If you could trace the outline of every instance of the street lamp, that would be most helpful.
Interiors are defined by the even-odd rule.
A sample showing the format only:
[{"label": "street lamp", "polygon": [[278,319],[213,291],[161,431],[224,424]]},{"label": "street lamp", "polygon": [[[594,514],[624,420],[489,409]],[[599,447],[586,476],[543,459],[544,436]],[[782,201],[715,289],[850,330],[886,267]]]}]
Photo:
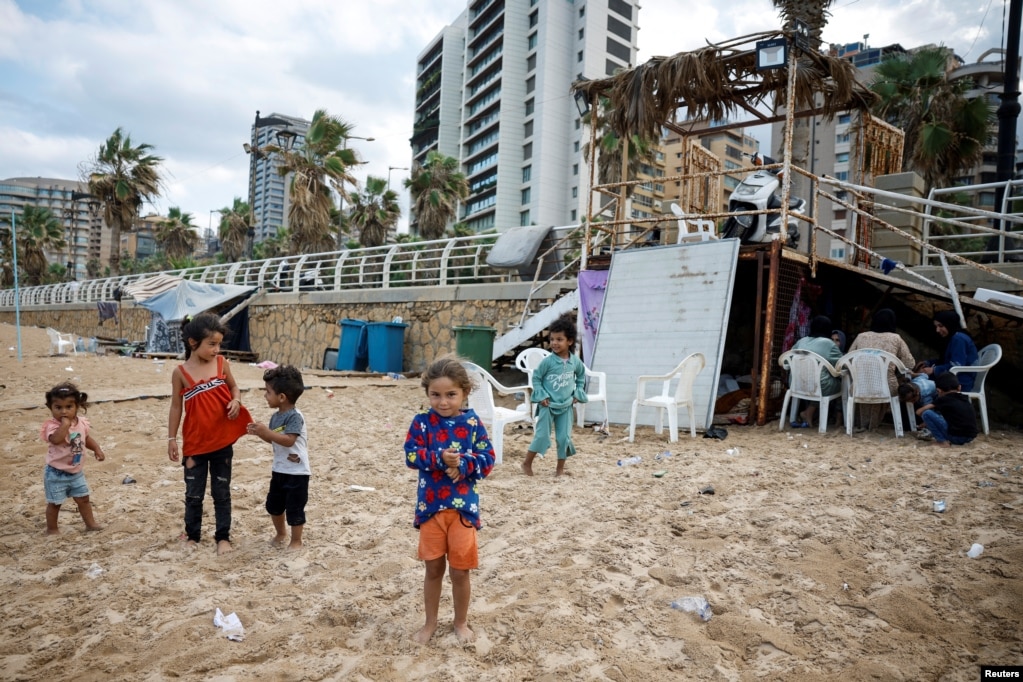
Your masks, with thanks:
[{"label": "street lamp", "polygon": [[[369,142],[375,141],[375,137],[364,137],[350,135],[343,137],[342,145],[342,149],[347,149],[348,140],[353,139]],[[342,177],[340,184],[339,211],[342,221],[344,216],[344,181]],[[339,226],[336,239],[336,248],[339,252],[342,247],[342,231]]]},{"label": "street lamp", "polygon": [[409,167],[400,167],[388,166],[387,186],[387,190],[390,191],[390,175],[392,170],[409,170]]},{"label": "street lamp", "polygon": [[298,134],[290,129],[291,121],[278,117],[260,117],[260,113],[257,109],[249,143],[243,143],[243,148],[250,158],[249,219],[247,234],[248,241],[246,255],[251,258],[255,235],[255,180],[258,161],[268,157],[269,153],[266,148],[258,145],[258,132],[260,128],[271,127],[280,127],[276,133],[277,146],[284,151],[290,150]]}]

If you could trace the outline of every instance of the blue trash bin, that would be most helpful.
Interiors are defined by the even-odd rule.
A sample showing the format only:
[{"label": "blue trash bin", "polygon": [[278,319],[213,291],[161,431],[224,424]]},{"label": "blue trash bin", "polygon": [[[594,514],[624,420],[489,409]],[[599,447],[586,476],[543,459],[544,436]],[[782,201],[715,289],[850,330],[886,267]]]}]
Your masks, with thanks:
[{"label": "blue trash bin", "polygon": [[368,326],[369,371],[382,373],[395,372],[401,372],[403,368],[403,336],[408,324],[395,322],[370,322]]},{"label": "blue trash bin", "polygon": [[341,371],[365,371],[368,364],[367,321],[346,318],[339,321],[341,328],[341,336],[335,369]]}]

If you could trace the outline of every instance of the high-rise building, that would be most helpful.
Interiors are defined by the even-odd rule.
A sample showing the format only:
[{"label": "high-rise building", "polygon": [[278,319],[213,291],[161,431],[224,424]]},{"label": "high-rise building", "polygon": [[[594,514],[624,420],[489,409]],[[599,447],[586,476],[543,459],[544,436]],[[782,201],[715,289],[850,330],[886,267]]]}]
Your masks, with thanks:
[{"label": "high-rise building", "polygon": [[9,219],[13,212],[16,219],[28,205],[47,209],[64,227],[64,238],[68,246],[60,252],[46,253],[50,263],[65,265],[76,279],[87,279],[87,262],[94,261],[99,264],[106,264],[109,260],[109,231],[105,228],[99,201],[88,192],[88,184],[73,180],[36,177],[38,178],[11,178],[0,181],[0,216]]},{"label": "high-rise building", "polygon": [[418,56],[415,126],[411,140],[414,163],[422,163],[431,149],[458,159],[469,180],[470,196],[461,206],[457,217],[473,231],[502,230],[521,225],[561,225],[579,222],[586,209],[589,177],[582,149],[588,139],[569,87],[579,78],[601,78],[633,65],[636,59],[639,4],[633,0],[610,0],[606,3],[565,2],[561,0],[471,0],[462,14],[436,36]]},{"label": "high-rise building", "polygon": [[278,173],[277,155],[264,151],[268,145],[279,146],[281,140],[277,137],[283,130],[295,134],[292,142],[295,149],[303,144],[310,124],[308,120],[272,112],[268,117],[260,117],[257,110],[255,121],[250,130],[250,145],[245,148],[249,152],[250,170],[250,202],[255,232],[253,242],[260,242],[275,235],[278,228],[288,226],[288,208],[290,201],[290,189],[288,179]]}]

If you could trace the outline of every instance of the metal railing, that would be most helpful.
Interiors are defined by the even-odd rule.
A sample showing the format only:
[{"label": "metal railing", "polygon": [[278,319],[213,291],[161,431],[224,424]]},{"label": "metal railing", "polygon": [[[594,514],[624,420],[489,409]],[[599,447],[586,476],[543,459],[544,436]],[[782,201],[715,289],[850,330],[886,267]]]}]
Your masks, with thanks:
[{"label": "metal railing", "polygon": [[[489,266],[485,260],[497,238],[497,234],[482,234],[421,242],[411,242],[326,253],[289,256],[255,261],[217,264],[200,267],[29,287],[19,289],[21,306],[82,303],[115,300],[115,290],[158,274],[171,275],[198,282],[250,286],[271,292],[339,291],[369,289],[386,289],[416,286],[436,286],[507,281],[517,272]],[[0,309],[15,307],[15,289],[0,290]]]},{"label": "metal railing", "polygon": [[[924,212],[927,217],[923,225],[923,241],[930,247],[923,251],[923,264],[936,264],[940,258],[940,250],[954,252],[963,257],[988,263],[1023,262],[1023,197],[1020,193],[1023,183],[1021,178],[1000,182],[932,189],[927,197],[936,203],[925,205]],[[960,196],[982,206],[989,203],[991,211],[954,203]],[[1003,193],[1000,207],[995,206],[994,197],[999,190]],[[936,202],[949,199],[953,202],[940,204]]]}]

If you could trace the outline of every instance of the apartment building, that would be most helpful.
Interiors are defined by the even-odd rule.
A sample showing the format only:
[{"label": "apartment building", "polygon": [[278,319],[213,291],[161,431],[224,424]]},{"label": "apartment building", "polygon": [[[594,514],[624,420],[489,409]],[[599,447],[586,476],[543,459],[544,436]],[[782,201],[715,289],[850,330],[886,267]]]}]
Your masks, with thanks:
[{"label": "apartment building", "polygon": [[0,215],[9,218],[13,212],[16,221],[26,205],[48,209],[55,218],[63,224],[65,232],[66,250],[46,254],[50,262],[65,265],[73,275],[73,279],[87,279],[86,267],[89,261],[105,264],[110,260],[109,232],[103,221],[99,202],[88,193],[88,184],[73,180],[37,177],[33,178],[11,178],[0,181]]},{"label": "apartment building", "polygon": [[458,159],[469,179],[470,195],[460,208],[457,218],[475,232],[525,225],[562,225],[578,222],[586,208],[589,176],[582,152],[586,132],[570,92],[570,84],[579,78],[601,78],[633,65],[636,61],[639,4],[633,0],[610,0],[598,3],[557,0],[472,0],[455,20],[441,31],[418,55],[414,131],[411,139],[413,163],[422,163],[431,149]]}]

